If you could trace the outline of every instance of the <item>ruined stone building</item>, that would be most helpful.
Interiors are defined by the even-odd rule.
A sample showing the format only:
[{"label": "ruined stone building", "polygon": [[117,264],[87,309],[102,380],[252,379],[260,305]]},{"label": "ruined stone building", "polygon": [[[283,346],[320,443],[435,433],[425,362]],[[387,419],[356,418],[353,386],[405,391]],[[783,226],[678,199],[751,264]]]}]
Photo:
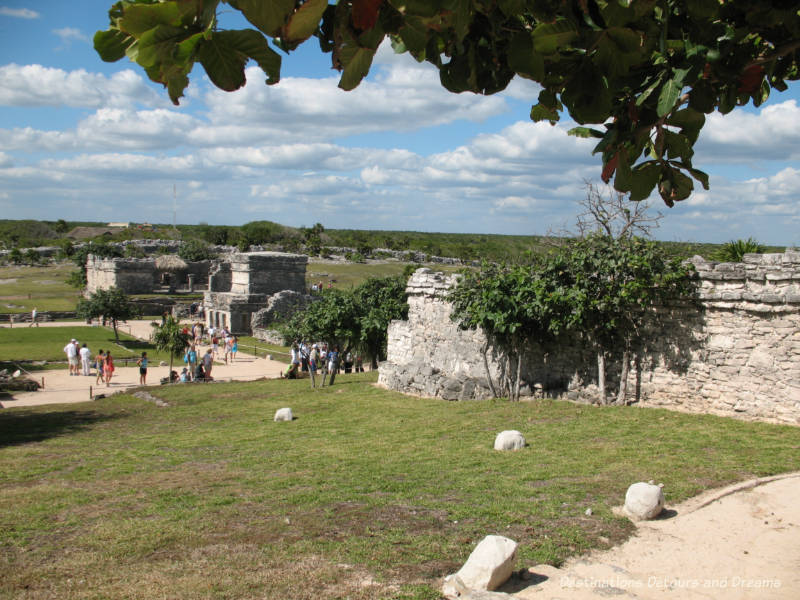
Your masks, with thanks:
[{"label": "ruined stone building", "polygon": [[151,294],[164,288],[189,292],[205,289],[208,284],[209,272],[212,262],[208,260],[184,263],[186,267],[168,272],[158,269],[155,258],[101,258],[90,254],[87,258],[87,282],[86,293],[91,294],[100,289],[119,288],[127,294]]},{"label": "ruined stone building", "polygon": [[[764,419],[800,424],[800,252],[787,252],[783,254],[746,255],[742,263],[710,263],[697,256],[693,260],[698,276],[698,302],[659,308],[658,326],[647,332],[644,343],[633,356],[628,383],[628,401],[695,412]],[[482,331],[460,330],[450,318],[451,306],[445,295],[456,282],[452,277],[420,268],[408,282],[409,319],[390,324],[387,361],[380,366],[379,384],[394,390],[448,400],[489,398],[490,394],[482,351],[486,338]],[[598,387],[595,352],[577,337],[564,337],[544,347],[531,343],[522,366],[522,395],[591,400]],[[613,389],[620,383],[619,355],[609,357],[608,384]],[[487,356],[490,374],[497,379],[501,369],[498,351],[491,348]]]},{"label": "ruined stone building", "polygon": [[251,253],[234,253],[227,255],[225,260],[215,264],[210,274],[208,290],[204,294],[204,304],[206,324],[218,327],[228,327],[233,334],[249,334],[251,330],[251,315],[265,307],[272,295],[285,290],[301,293],[305,292],[305,278],[308,256],[275,252],[253,252]]}]

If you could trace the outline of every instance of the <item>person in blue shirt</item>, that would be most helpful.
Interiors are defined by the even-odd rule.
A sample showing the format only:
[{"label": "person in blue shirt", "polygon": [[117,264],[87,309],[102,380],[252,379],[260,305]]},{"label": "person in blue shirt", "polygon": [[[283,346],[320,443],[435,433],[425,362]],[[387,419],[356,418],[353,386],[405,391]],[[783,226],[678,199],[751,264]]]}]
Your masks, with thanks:
[{"label": "person in blue shirt", "polygon": [[147,352],[142,352],[141,357],[137,360],[137,364],[139,367],[139,385],[146,385],[147,368],[148,366]]}]

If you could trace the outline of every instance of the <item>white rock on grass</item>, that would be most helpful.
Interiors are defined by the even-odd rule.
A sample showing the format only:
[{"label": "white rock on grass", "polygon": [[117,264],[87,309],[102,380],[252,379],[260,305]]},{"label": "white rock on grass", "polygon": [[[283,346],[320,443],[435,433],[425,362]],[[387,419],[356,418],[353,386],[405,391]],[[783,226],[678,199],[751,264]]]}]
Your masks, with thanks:
[{"label": "white rock on grass", "polygon": [[624,510],[631,519],[636,521],[652,519],[662,512],[665,500],[661,486],[643,482],[639,482],[631,485],[626,492]]},{"label": "white rock on grass", "polygon": [[488,591],[494,590],[508,580],[512,573],[516,558],[517,542],[502,536],[488,535],[476,547],[460,570],[455,574],[446,578],[443,590],[446,596],[449,591],[448,586],[460,591],[458,588],[473,590]]},{"label": "white rock on grass", "polygon": [[525,447],[526,441],[521,432],[514,430],[507,430],[499,433],[496,437],[494,444],[494,450],[517,450]]},{"label": "white rock on grass", "polygon": [[293,421],[293,416],[291,408],[285,407],[287,408],[281,408],[276,411],[274,418],[274,422],[285,421]]}]

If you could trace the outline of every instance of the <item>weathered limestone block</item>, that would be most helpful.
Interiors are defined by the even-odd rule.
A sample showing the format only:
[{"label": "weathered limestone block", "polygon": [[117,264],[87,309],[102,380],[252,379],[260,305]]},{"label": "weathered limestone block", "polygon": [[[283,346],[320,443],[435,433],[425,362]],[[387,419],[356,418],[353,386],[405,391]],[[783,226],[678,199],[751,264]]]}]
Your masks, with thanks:
[{"label": "weathered limestone block", "polygon": [[631,485],[626,492],[624,508],[625,513],[634,521],[653,519],[663,510],[664,504],[664,497],[662,489],[660,486],[644,482],[639,482]]},{"label": "weathered limestone block", "polygon": [[473,590],[491,591],[496,589],[510,578],[516,559],[516,552],[518,544],[514,541],[502,536],[488,535],[478,544],[462,567],[452,578],[460,582],[466,589]]},{"label": "weathered limestone block", "polygon": [[293,420],[293,414],[291,408],[285,407],[286,408],[281,408],[277,410],[274,416],[274,422],[282,422],[289,421],[289,422]]},{"label": "weathered limestone block", "polygon": [[495,439],[494,446],[494,450],[516,450],[524,448],[526,445],[526,441],[522,433],[516,430],[508,430],[498,433]]}]

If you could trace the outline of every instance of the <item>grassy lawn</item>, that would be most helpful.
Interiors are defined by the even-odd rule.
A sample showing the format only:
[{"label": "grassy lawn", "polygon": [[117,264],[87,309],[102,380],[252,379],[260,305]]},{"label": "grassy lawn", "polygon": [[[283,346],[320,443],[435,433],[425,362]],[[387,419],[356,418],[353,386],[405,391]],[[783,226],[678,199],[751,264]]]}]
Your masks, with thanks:
[{"label": "grassy lawn", "polygon": [[[138,340],[122,331],[119,332],[119,343],[115,339],[113,332],[110,328],[78,326],[72,327],[46,327],[30,328],[25,325],[12,328],[3,327],[0,331],[0,364],[13,361],[36,361],[59,362],[66,369],[66,356],[63,349],[72,338],[77,339],[81,345],[85,342],[94,354],[101,349],[110,350],[119,365],[124,358],[137,359],[143,351],[147,351],[150,361],[169,360],[169,354],[157,351],[150,343]],[[47,365],[48,369],[60,365]]]},{"label": "grassy lawn", "polygon": [[49,311],[73,311],[80,296],[78,290],[66,284],[66,279],[76,267],[71,263],[38,267],[16,266],[0,267],[0,313],[29,313],[35,306],[40,312]]},{"label": "grassy lawn", "polygon": [[264,357],[267,354],[271,354],[274,360],[288,364],[291,358],[289,346],[280,346],[259,340],[251,336],[237,336],[239,352],[242,352],[260,357]]},{"label": "grassy lawn", "polygon": [[[554,401],[453,403],[408,397],[374,388],[374,374],[341,376],[334,387],[311,391],[307,381],[273,381],[155,388],[151,391],[169,403],[165,409],[124,394],[80,405],[2,410],[0,422],[0,596],[22,598],[67,597],[94,598],[245,598],[306,599],[437,598],[438,578],[458,568],[484,534],[504,534],[521,543],[518,568],[544,562],[559,564],[565,557],[626,539],[634,527],[611,514],[631,482],[653,479],[664,484],[668,503],[674,504],[706,488],[794,469],[800,464],[800,428],[635,408],[589,407]],[[505,428],[522,430],[531,446],[514,453],[492,451],[495,434]],[[290,405],[297,419],[291,423],[273,423],[275,409]]]}]

